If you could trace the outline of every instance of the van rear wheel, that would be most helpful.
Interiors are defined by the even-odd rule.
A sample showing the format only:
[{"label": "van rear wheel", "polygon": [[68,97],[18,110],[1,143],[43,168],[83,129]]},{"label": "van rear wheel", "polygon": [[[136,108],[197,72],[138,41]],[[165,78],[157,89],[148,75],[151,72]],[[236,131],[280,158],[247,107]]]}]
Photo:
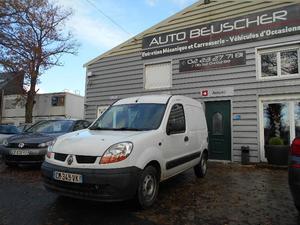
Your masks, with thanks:
[{"label": "van rear wheel", "polygon": [[159,188],[159,183],[158,172],[156,168],[152,166],[147,166],[143,171],[140,177],[139,184],[138,183],[137,198],[138,204],[140,208],[144,209],[148,208],[153,205],[157,197]]},{"label": "van rear wheel", "polygon": [[205,151],[202,155],[201,159],[200,160],[199,164],[197,164],[194,168],[195,175],[199,178],[201,178],[205,177],[205,176],[207,172],[207,161],[208,157],[206,152]]}]

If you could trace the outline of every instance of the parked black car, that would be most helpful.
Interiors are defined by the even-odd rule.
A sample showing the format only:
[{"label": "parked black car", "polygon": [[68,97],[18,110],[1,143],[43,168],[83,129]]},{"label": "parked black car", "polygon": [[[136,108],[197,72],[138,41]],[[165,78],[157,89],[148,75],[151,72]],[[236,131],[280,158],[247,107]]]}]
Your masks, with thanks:
[{"label": "parked black car", "polygon": [[291,146],[290,152],[289,163],[289,184],[292,195],[293,196],[295,205],[299,212],[300,210],[300,137],[296,138],[295,138]]},{"label": "parked black car", "polygon": [[5,124],[0,124],[0,143],[2,143],[4,139],[7,139],[9,137],[20,133],[20,132],[16,126],[15,125]]},{"label": "parked black car", "polygon": [[27,129],[33,125],[32,123],[24,123],[20,125],[16,128],[18,128],[20,132],[23,132],[27,130],[25,129]]},{"label": "parked black car", "polygon": [[20,164],[25,164],[42,163],[46,155],[48,146],[53,144],[56,138],[57,137],[66,133],[86,128],[90,125],[90,122],[83,120],[47,120],[38,122],[29,128],[24,132],[18,135],[13,136],[6,139],[2,142],[2,153],[4,161],[8,166],[14,166]]}]

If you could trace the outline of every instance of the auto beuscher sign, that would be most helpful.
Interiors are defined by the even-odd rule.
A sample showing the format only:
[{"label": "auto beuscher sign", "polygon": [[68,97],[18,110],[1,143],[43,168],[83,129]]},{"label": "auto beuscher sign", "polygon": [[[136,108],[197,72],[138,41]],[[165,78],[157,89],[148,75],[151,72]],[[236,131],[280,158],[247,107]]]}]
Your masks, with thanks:
[{"label": "auto beuscher sign", "polygon": [[255,13],[235,18],[214,22],[176,31],[149,36],[143,38],[142,47],[142,58],[152,58],[207,49],[244,43],[268,39],[286,36],[300,33],[300,4],[295,4],[289,6]]}]

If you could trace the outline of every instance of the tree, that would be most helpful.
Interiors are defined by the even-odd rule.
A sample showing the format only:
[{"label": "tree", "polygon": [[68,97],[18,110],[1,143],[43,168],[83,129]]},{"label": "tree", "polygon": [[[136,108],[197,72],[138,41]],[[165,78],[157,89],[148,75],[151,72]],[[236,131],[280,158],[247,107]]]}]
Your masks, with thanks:
[{"label": "tree", "polygon": [[76,54],[78,45],[71,33],[66,31],[64,26],[66,21],[72,14],[71,10],[63,9],[49,0],[2,0],[0,4],[0,64],[5,72],[12,72],[23,71],[25,75],[24,84],[28,87],[26,91],[25,118],[26,123],[32,123],[32,112],[34,104],[34,99],[37,92],[36,87],[40,77],[44,72],[53,66],[61,66],[60,58],[64,54]]}]

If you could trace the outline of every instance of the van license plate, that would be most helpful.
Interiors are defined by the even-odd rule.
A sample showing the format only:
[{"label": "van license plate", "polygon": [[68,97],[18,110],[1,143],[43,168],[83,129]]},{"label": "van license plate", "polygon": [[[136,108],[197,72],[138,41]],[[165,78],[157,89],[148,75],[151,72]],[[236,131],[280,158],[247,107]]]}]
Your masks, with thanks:
[{"label": "van license plate", "polygon": [[65,172],[54,171],[53,176],[54,179],[57,180],[69,182],[76,183],[82,183],[82,175],[78,174],[67,173]]}]

